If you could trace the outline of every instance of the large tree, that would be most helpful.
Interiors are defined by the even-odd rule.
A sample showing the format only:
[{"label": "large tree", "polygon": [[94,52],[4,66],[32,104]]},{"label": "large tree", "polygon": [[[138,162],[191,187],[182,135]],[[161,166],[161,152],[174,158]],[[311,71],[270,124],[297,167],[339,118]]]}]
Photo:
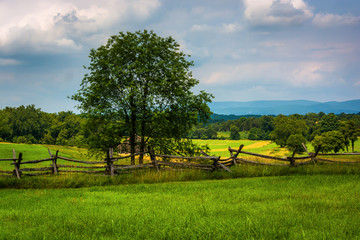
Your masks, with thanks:
[{"label": "large tree", "polygon": [[[212,96],[202,91],[197,95],[190,90],[200,82],[193,78],[189,69],[193,64],[184,53],[179,50],[179,44],[171,37],[162,38],[151,31],[144,30],[133,33],[129,32],[121,32],[117,35],[111,37],[106,44],[96,49],[92,49],[90,53],[90,64],[87,68],[90,72],[83,77],[81,88],[72,98],[80,102],[79,108],[83,110],[90,117],[109,119],[122,123],[127,131],[122,134],[129,137],[131,153],[135,153],[136,138],[140,136],[140,151],[144,152],[147,141],[152,141],[153,147],[159,143],[163,143],[165,138],[172,138],[172,142],[179,142],[198,121],[206,121],[210,116],[210,110],[207,104],[211,101]],[[158,144],[163,149],[164,144]],[[139,163],[143,161],[141,155]],[[136,163],[132,158],[132,164]]]}]

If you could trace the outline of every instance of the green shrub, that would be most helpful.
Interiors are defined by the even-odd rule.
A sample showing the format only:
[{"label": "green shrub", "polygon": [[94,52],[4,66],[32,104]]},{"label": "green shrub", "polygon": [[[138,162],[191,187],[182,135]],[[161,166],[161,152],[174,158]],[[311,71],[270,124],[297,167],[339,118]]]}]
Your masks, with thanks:
[{"label": "green shrub", "polygon": [[17,136],[16,142],[19,143],[27,143],[27,140],[25,136],[19,136],[18,138]]},{"label": "green shrub", "polygon": [[303,149],[302,143],[306,143],[306,140],[304,136],[300,134],[292,134],[294,135],[290,135],[290,136],[287,140],[287,148],[292,152],[294,152],[296,149],[296,153],[303,153],[304,151],[304,147]]}]

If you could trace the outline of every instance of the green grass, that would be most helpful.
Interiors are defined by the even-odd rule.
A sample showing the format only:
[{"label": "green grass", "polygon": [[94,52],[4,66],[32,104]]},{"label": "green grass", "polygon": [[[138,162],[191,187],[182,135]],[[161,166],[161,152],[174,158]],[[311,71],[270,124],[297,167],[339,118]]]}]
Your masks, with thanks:
[{"label": "green grass", "polygon": [[[54,145],[27,144],[26,144],[8,143],[0,143],[0,159],[13,157],[13,153],[12,149],[15,149],[16,155],[18,158],[20,151],[23,155],[22,154],[23,161],[38,160],[50,158],[48,151],[49,148],[54,155],[58,149],[59,151],[59,156],[87,161],[95,161],[101,159],[106,156],[97,156],[97,157],[89,155],[87,149],[83,149],[74,147],[70,147]],[[6,171],[15,169],[13,165],[11,165],[11,161],[5,162],[0,162],[0,170],[4,170]],[[36,168],[41,167],[50,167],[51,161],[28,165],[24,165],[21,167],[32,167]],[[56,162],[59,164],[69,164],[69,162],[60,159]],[[71,163],[71,165],[80,165],[77,163]]]},{"label": "green grass", "polygon": [[360,239],[360,184],[358,175],[317,175],[300,175],[277,177],[256,178],[151,184],[125,185],[76,189],[32,189],[26,190],[0,189],[0,239],[7,239]]},{"label": "green grass", "polygon": [[0,158],[12,158],[13,154],[12,149],[15,149],[17,157],[20,152],[22,152],[24,161],[49,158],[49,155],[46,147],[42,145],[21,144],[7,143],[1,143],[0,146]]}]

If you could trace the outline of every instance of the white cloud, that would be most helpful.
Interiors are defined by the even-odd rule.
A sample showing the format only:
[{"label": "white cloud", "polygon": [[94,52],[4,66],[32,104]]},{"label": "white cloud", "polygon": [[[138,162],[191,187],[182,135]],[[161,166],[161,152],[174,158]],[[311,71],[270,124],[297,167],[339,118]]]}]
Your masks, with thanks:
[{"label": "white cloud", "polygon": [[323,82],[324,78],[323,73],[322,75],[323,68],[323,64],[321,63],[314,62],[311,62],[307,63],[303,63],[299,64],[299,66],[292,70],[289,77],[289,81],[295,86],[315,86],[319,85]]},{"label": "white cloud", "polygon": [[232,23],[230,24],[222,24],[222,30],[226,33],[230,33],[240,31],[243,29],[242,26],[236,23]]},{"label": "white cloud", "polygon": [[21,64],[21,62],[17,60],[11,59],[0,58],[0,66],[4,66],[17,65]]},{"label": "white cloud", "polygon": [[313,24],[319,27],[328,27],[341,26],[352,25],[356,25],[360,24],[360,18],[359,16],[345,15],[340,15],[325,13],[318,13],[320,14],[316,14],[313,20]]},{"label": "white cloud", "polygon": [[242,26],[237,23],[223,23],[223,24],[219,26],[220,25],[213,26],[206,24],[196,24],[191,27],[190,31],[196,32],[209,31],[213,31],[225,33],[231,33],[235,32],[240,31],[243,29]]},{"label": "white cloud", "polygon": [[211,26],[210,26],[206,24],[196,24],[192,26],[190,30],[193,31],[207,31],[211,29]]},{"label": "white cloud", "polygon": [[298,24],[303,22],[308,19],[313,17],[313,14],[311,10],[303,0],[243,0],[245,7],[245,19],[255,26],[282,25],[287,25]]},{"label": "white cloud", "polygon": [[344,84],[344,81],[340,82],[338,78],[332,78],[331,75],[338,70],[339,66],[332,62],[254,62],[250,63],[229,65],[209,65],[202,68],[198,73],[204,84],[213,86],[226,85],[235,83],[239,83],[247,85],[285,85],[297,87],[312,87],[324,85]]},{"label": "white cloud", "polygon": [[[21,47],[33,47],[33,49],[49,50],[62,49],[76,50],[81,49],[83,41],[93,35],[111,28],[115,24],[125,21],[134,20],[143,20],[149,17],[152,11],[158,8],[161,3],[157,0],[135,0],[131,1],[121,0],[107,0],[99,2],[94,0],[90,1],[86,4],[81,0],[74,1],[58,0],[50,2],[46,1],[32,1],[20,2],[16,0],[6,3],[2,3],[0,14],[2,14],[0,28],[0,46],[5,50],[9,51]],[[11,9],[15,6],[15,2],[22,7],[15,13]]]}]

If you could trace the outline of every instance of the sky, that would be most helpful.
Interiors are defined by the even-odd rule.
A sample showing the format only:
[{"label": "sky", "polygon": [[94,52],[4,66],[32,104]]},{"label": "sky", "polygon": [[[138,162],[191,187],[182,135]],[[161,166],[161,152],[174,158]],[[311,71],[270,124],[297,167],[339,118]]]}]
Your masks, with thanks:
[{"label": "sky", "polygon": [[89,51],[106,43],[108,38],[121,32],[144,30],[152,30],[158,35],[165,37],[172,36],[180,45],[181,51],[190,55],[195,64],[191,69],[195,78],[200,81],[194,92],[203,90],[214,95],[213,101],[295,100],[332,101],[343,101],[360,98],[360,0],[183,0],[179,1],[167,0],[29,0],[0,0],[0,108],[32,104],[46,112],[72,111],[79,112],[74,101],[69,98],[80,89],[80,84],[86,71],[83,66],[89,66]]}]

